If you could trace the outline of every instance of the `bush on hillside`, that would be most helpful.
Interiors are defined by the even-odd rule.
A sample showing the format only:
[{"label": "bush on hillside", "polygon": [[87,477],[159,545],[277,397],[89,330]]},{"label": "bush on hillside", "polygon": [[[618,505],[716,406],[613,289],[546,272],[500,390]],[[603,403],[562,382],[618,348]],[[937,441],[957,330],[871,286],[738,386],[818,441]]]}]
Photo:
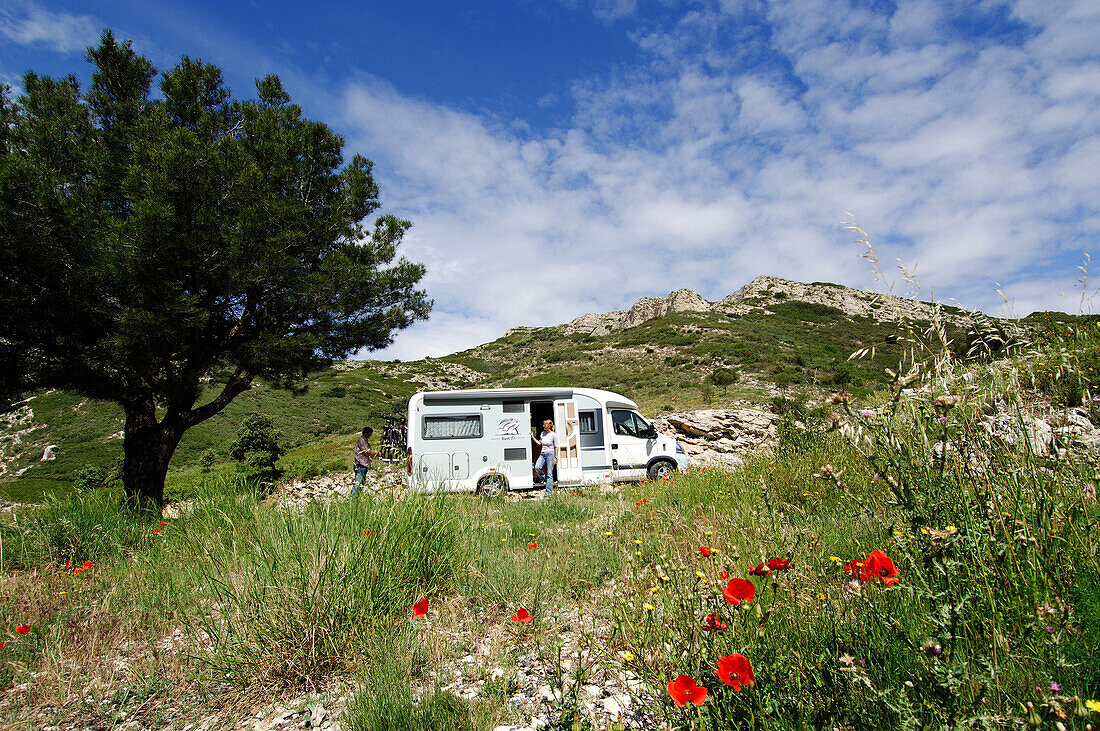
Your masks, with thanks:
[{"label": "bush on hillside", "polygon": [[285,450],[280,444],[281,435],[275,428],[270,418],[262,414],[253,414],[246,418],[239,429],[237,437],[230,447],[230,456],[240,463],[240,471],[249,478],[264,480],[274,479],[279,473],[276,463]]}]

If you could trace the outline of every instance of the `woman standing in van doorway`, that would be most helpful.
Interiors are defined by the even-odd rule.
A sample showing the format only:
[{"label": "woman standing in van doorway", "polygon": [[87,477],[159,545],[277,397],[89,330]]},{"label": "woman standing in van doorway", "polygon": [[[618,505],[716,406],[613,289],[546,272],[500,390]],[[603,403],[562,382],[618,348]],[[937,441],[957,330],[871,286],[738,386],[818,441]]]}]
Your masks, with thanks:
[{"label": "woman standing in van doorway", "polygon": [[541,447],[540,455],[534,469],[545,480],[545,495],[551,495],[553,487],[554,468],[557,463],[556,451],[558,443],[552,420],[547,419],[543,423],[543,430],[537,440],[532,434],[532,441]]}]

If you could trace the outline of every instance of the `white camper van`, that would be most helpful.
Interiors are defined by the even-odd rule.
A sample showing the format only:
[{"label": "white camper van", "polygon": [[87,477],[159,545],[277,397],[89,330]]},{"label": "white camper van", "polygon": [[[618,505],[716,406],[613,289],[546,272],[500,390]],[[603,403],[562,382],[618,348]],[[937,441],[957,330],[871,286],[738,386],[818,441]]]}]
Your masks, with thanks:
[{"label": "white camper van", "polygon": [[475,491],[492,494],[534,486],[533,462],[537,456],[531,436],[539,432],[544,419],[553,419],[559,442],[556,486],[561,486],[663,478],[688,467],[688,457],[676,440],[661,434],[638,412],[636,403],[614,392],[592,389],[563,387],[559,388],[514,388],[419,392],[410,399],[408,412],[409,484],[411,490]]}]

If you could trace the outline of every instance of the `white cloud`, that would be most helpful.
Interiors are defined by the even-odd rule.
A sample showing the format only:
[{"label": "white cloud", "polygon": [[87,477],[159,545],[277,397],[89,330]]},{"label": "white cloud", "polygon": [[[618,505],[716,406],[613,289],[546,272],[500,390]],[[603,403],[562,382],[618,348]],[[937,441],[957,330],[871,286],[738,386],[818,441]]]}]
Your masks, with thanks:
[{"label": "white cloud", "polygon": [[4,8],[0,8],[0,31],[9,41],[21,45],[44,45],[60,53],[79,52],[94,44],[102,26],[92,15],[75,15],[67,12],[47,10],[36,3],[17,1]]},{"label": "white cloud", "polygon": [[[489,340],[518,324],[547,325],[589,312],[624,308],[637,299],[687,286],[718,300],[760,273],[868,287],[873,281],[840,223],[848,209],[873,236],[884,263],[898,257],[916,269],[927,291],[996,313],[1000,306],[993,282],[1003,282],[1019,308],[1065,308],[1060,294],[1083,245],[1100,234],[1100,60],[1083,39],[1100,35],[1100,17],[1084,3],[1064,3],[1055,10],[1023,1],[1010,6],[1013,22],[1030,24],[1024,33],[977,39],[953,30],[951,13],[972,12],[959,4],[912,3],[889,15],[843,0],[695,5],[670,27],[638,26],[637,42],[650,53],[650,64],[576,81],[569,91],[576,110],[570,126],[541,133],[411,98],[376,80],[362,80],[345,90],[345,123],[351,145],[375,157],[385,197],[415,222],[404,253],[429,267],[425,285],[438,304],[432,321],[402,335],[386,354],[441,354]],[[722,35],[733,21],[768,25],[740,45]]]},{"label": "white cloud", "polygon": [[0,73],[0,85],[6,85],[10,87],[9,98],[14,99],[21,95],[23,91],[21,84],[21,80],[16,76],[4,73]]},{"label": "white cloud", "polygon": [[596,16],[606,20],[617,20],[626,17],[635,13],[638,5],[637,0],[594,0],[593,9]]}]

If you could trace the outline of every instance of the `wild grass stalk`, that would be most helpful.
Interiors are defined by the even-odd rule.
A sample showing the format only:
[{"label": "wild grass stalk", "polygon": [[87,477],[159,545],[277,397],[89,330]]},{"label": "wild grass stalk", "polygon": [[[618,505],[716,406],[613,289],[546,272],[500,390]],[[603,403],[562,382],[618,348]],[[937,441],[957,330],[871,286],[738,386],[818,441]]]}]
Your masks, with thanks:
[{"label": "wild grass stalk", "polygon": [[243,523],[231,520],[228,511],[208,511],[207,520],[223,521],[225,532],[244,530],[247,539],[226,540],[219,530],[197,532],[191,554],[199,561],[196,571],[208,600],[195,621],[214,641],[214,650],[202,660],[239,684],[262,683],[311,688],[320,687],[326,677],[353,669],[367,639],[385,629],[420,596],[450,591],[468,563],[467,547],[444,497],[401,500],[367,498],[309,506],[301,515],[255,508]]}]

